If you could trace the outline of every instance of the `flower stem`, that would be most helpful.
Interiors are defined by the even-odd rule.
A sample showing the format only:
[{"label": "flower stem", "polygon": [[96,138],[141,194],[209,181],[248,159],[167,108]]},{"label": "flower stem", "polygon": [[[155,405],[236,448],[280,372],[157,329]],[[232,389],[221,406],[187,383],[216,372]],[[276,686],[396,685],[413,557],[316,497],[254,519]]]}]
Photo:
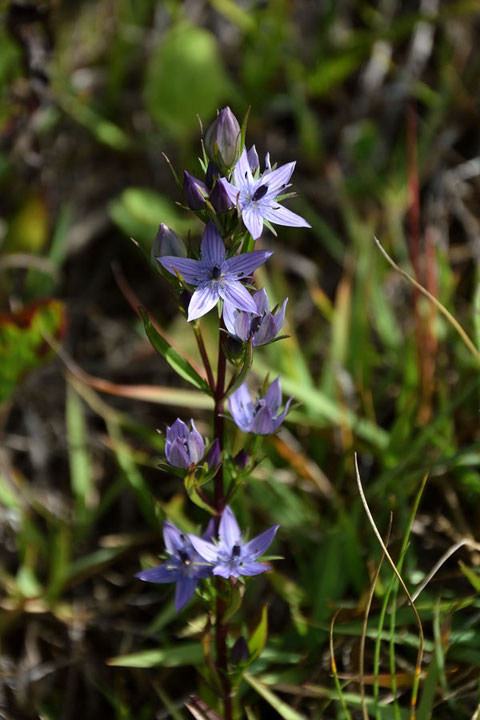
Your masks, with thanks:
[{"label": "flower stem", "polygon": [[193,328],[198,347],[204,366],[207,376],[207,380],[210,387],[213,393],[215,390],[215,383],[210,363],[201,332],[199,327],[194,322]]},{"label": "flower stem", "polygon": [[[224,720],[232,720],[233,712],[231,686],[228,674],[227,639],[228,630],[223,621],[226,608],[226,603],[222,596],[222,579],[218,577],[216,583],[216,643],[217,665],[223,689]],[[226,359],[223,347],[223,331],[224,325],[222,317],[220,322],[217,373],[217,380],[214,392],[215,405],[214,410],[214,437],[218,439],[222,451],[224,443],[224,426],[223,409],[225,389],[226,369]],[[214,480],[214,504],[217,511],[217,532],[221,514],[225,506],[223,468],[221,464]]]}]

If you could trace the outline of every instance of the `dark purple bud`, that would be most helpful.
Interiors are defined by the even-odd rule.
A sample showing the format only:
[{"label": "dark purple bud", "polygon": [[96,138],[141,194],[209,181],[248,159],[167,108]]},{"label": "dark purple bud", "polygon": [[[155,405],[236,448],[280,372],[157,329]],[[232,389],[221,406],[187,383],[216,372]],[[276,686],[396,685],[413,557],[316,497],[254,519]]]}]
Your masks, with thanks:
[{"label": "dark purple bud", "polygon": [[228,106],[218,113],[216,118],[207,130],[204,142],[206,151],[209,158],[220,170],[223,174],[227,174],[235,165],[241,153],[242,148],[240,147],[241,137],[241,132],[239,124],[236,118]]},{"label": "dark purple bud", "polygon": [[244,344],[238,339],[234,337],[229,335],[224,343],[224,347],[225,353],[228,359],[231,363],[236,364],[243,358],[244,354]]},{"label": "dark purple bud", "polygon": [[249,456],[244,449],[241,449],[234,459],[234,462],[236,466],[240,471],[244,470],[248,467],[250,460]]},{"label": "dark purple bud", "polygon": [[198,210],[202,208],[205,203],[205,200],[208,195],[208,189],[204,183],[186,171],[184,171],[184,178],[183,187],[187,205],[193,210]]},{"label": "dark purple bud", "polygon": [[232,663],[236,665],[240,663],[245,662],[249,659],[249,651],[247,643],[244,637],[240,636],[235,642],[232,648],[231,653],[231,659]]},{"label": "dark purple bud", "polygon": [[159,227],[157,234],[153,242],[151,250],[151,260],[156,263],[156,258],[165,256],[186,257],[187,255],[187,251],[183,240],[170,228],[166,224],[162,223]]},{"label": "dark purple bud", "polygon": [[217,213],[223,213],[227,211],[233,207],[232,202],[222,183],[216,183],[213,189],[210,193],[209,199]]},{"label": "dark purple bud", "polygon": [[206,462],[210,470],[214,469],[219,466],[221,462],[220,445],[218,438],[216,438],[210,446],[204,458],[204,462]]},{"label": "dark purple bud", "polygon": [[208,163],[205,180],[207,186],[210,191],[213,186],[215,181],[221,176],[220,170],[211,162]]}]

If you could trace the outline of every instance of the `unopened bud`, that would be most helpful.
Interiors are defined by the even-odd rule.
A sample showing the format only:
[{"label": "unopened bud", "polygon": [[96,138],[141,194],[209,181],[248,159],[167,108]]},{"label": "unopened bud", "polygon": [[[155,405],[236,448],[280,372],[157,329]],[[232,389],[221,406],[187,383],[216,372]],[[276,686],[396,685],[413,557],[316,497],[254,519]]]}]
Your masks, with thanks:
[{"label": "unopened bud", "polygon": [[217,181],[213,189],[210,194],[209,199],[212,205],[217,213],[223,213],[229,210],[233,205],[222,183]]},{"label": "unopened bud", "polygon": [[216,118],[207,130],[205,137],[205,149],[210,160],[219,168],[222,173],[227,174],[235,165],[241,153],[241,132],[239,124],[236,118],[228,106],[218,113]]},{"label": "unopened bud", "polygon": [[244,449],[241,449],[234,458],[234,463],[237,468],[241,471],[246,469],[250,461],[250,457]]},{"label": "unopened bud", "polygon": [[221,176],[220,170],[211,162],[209,162],[207,168],[205,176],[205,182],[209,190],[211,190],[213,186],[215,181]]},{"label": "unopened bud", "polygon": [[193,210],[198,210],[202,208],[205,203],[206,196],[208,196],[208,190],[205,184],[200,180],[196,178],[186,171],[184,171],[184,177],[183,188],[187,204]]},{"label": "unopened bud", "polygon": [[152,244],[151,251],[151,258],[152,262],[155,262],[157,258],[165,256],[186,257],[187,255],[187,251],[183,240],[170,228],[165,224],[161,222],[156,236]]},{"label": "unopened bud", "polygon": [[231,659],[232,663],[236,665],[240,663],[245,662],[249,659],[249,651],[247,643],[244,637],[240,636],[235,642],[232,648],[231,653]]}]

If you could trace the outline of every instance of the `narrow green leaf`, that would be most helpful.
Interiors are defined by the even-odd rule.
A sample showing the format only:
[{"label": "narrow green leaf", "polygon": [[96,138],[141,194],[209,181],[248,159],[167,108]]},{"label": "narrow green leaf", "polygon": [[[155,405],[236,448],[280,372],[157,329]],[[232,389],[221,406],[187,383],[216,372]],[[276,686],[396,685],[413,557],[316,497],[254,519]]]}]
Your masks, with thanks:
[{"label": "narrow green leaf", "polygon": [[259,657],[265,646],[267,638],[268,628],[268,606],[264,604],[260,621],[253,633],[248,642],[248,647],[250,655],[249,662],[253,661]]},{"label": "narrow green leaf", "polygon": [[249,674],[245,673],[244,678],[258,694],[266,700],[278,713],[285,720],[305,720],[305,716],[299,713],[284,702],[263,683],[253,676]]},{"label": "narrow green leaf", "polygon": [[141,307],[139,308],[147,336],[155,350],[162,355],[179,376],[186,380],[202,391],[210,395],[211,391],[207,383],[196,371],[185,358],[184,358],[175,350],[170,345],[157,331],[153,326],[147,312]]},{"label": "narrow green leaf", "polygon": [[203,662],[203,650],[200,643],[190,643],[188,644],[178,644],[172,647],[146,650],[126,655],[114,657],[107,660],[107,664],[111,666],[145,668],[160,666],[165,667],[178,667],[197,664]]}]

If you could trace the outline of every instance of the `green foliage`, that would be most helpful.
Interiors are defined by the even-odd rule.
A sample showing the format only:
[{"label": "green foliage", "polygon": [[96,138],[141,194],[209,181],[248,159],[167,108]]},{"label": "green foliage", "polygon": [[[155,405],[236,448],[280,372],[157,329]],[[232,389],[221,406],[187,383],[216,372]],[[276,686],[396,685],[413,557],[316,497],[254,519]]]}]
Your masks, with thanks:
[{"label": "green foliage", "polygon": [[37,303],[18,313],[0,313],[0,403],[6,401],[14,391],[16,387],[27,374],[36,368],[41,366],[52,358],[53,352],[48,342],[49,338],[58,341],[64,336],[66,319],[64,305],[58,300],[46,300]]},{"label": "green foliage", "polygon": [[[166,32],[154,49],[147,67],[144,92],[146,105],[153,118],[161,127],[178,136],[191,135],[195,130],[195,119],[197,115],[205,121],[213,117],[215,111],[227,98],[230,93],[230,88],[219,51],[213,34],[186,21],[181,21]],[[172,83],[172,71],[175,77]]]}]

